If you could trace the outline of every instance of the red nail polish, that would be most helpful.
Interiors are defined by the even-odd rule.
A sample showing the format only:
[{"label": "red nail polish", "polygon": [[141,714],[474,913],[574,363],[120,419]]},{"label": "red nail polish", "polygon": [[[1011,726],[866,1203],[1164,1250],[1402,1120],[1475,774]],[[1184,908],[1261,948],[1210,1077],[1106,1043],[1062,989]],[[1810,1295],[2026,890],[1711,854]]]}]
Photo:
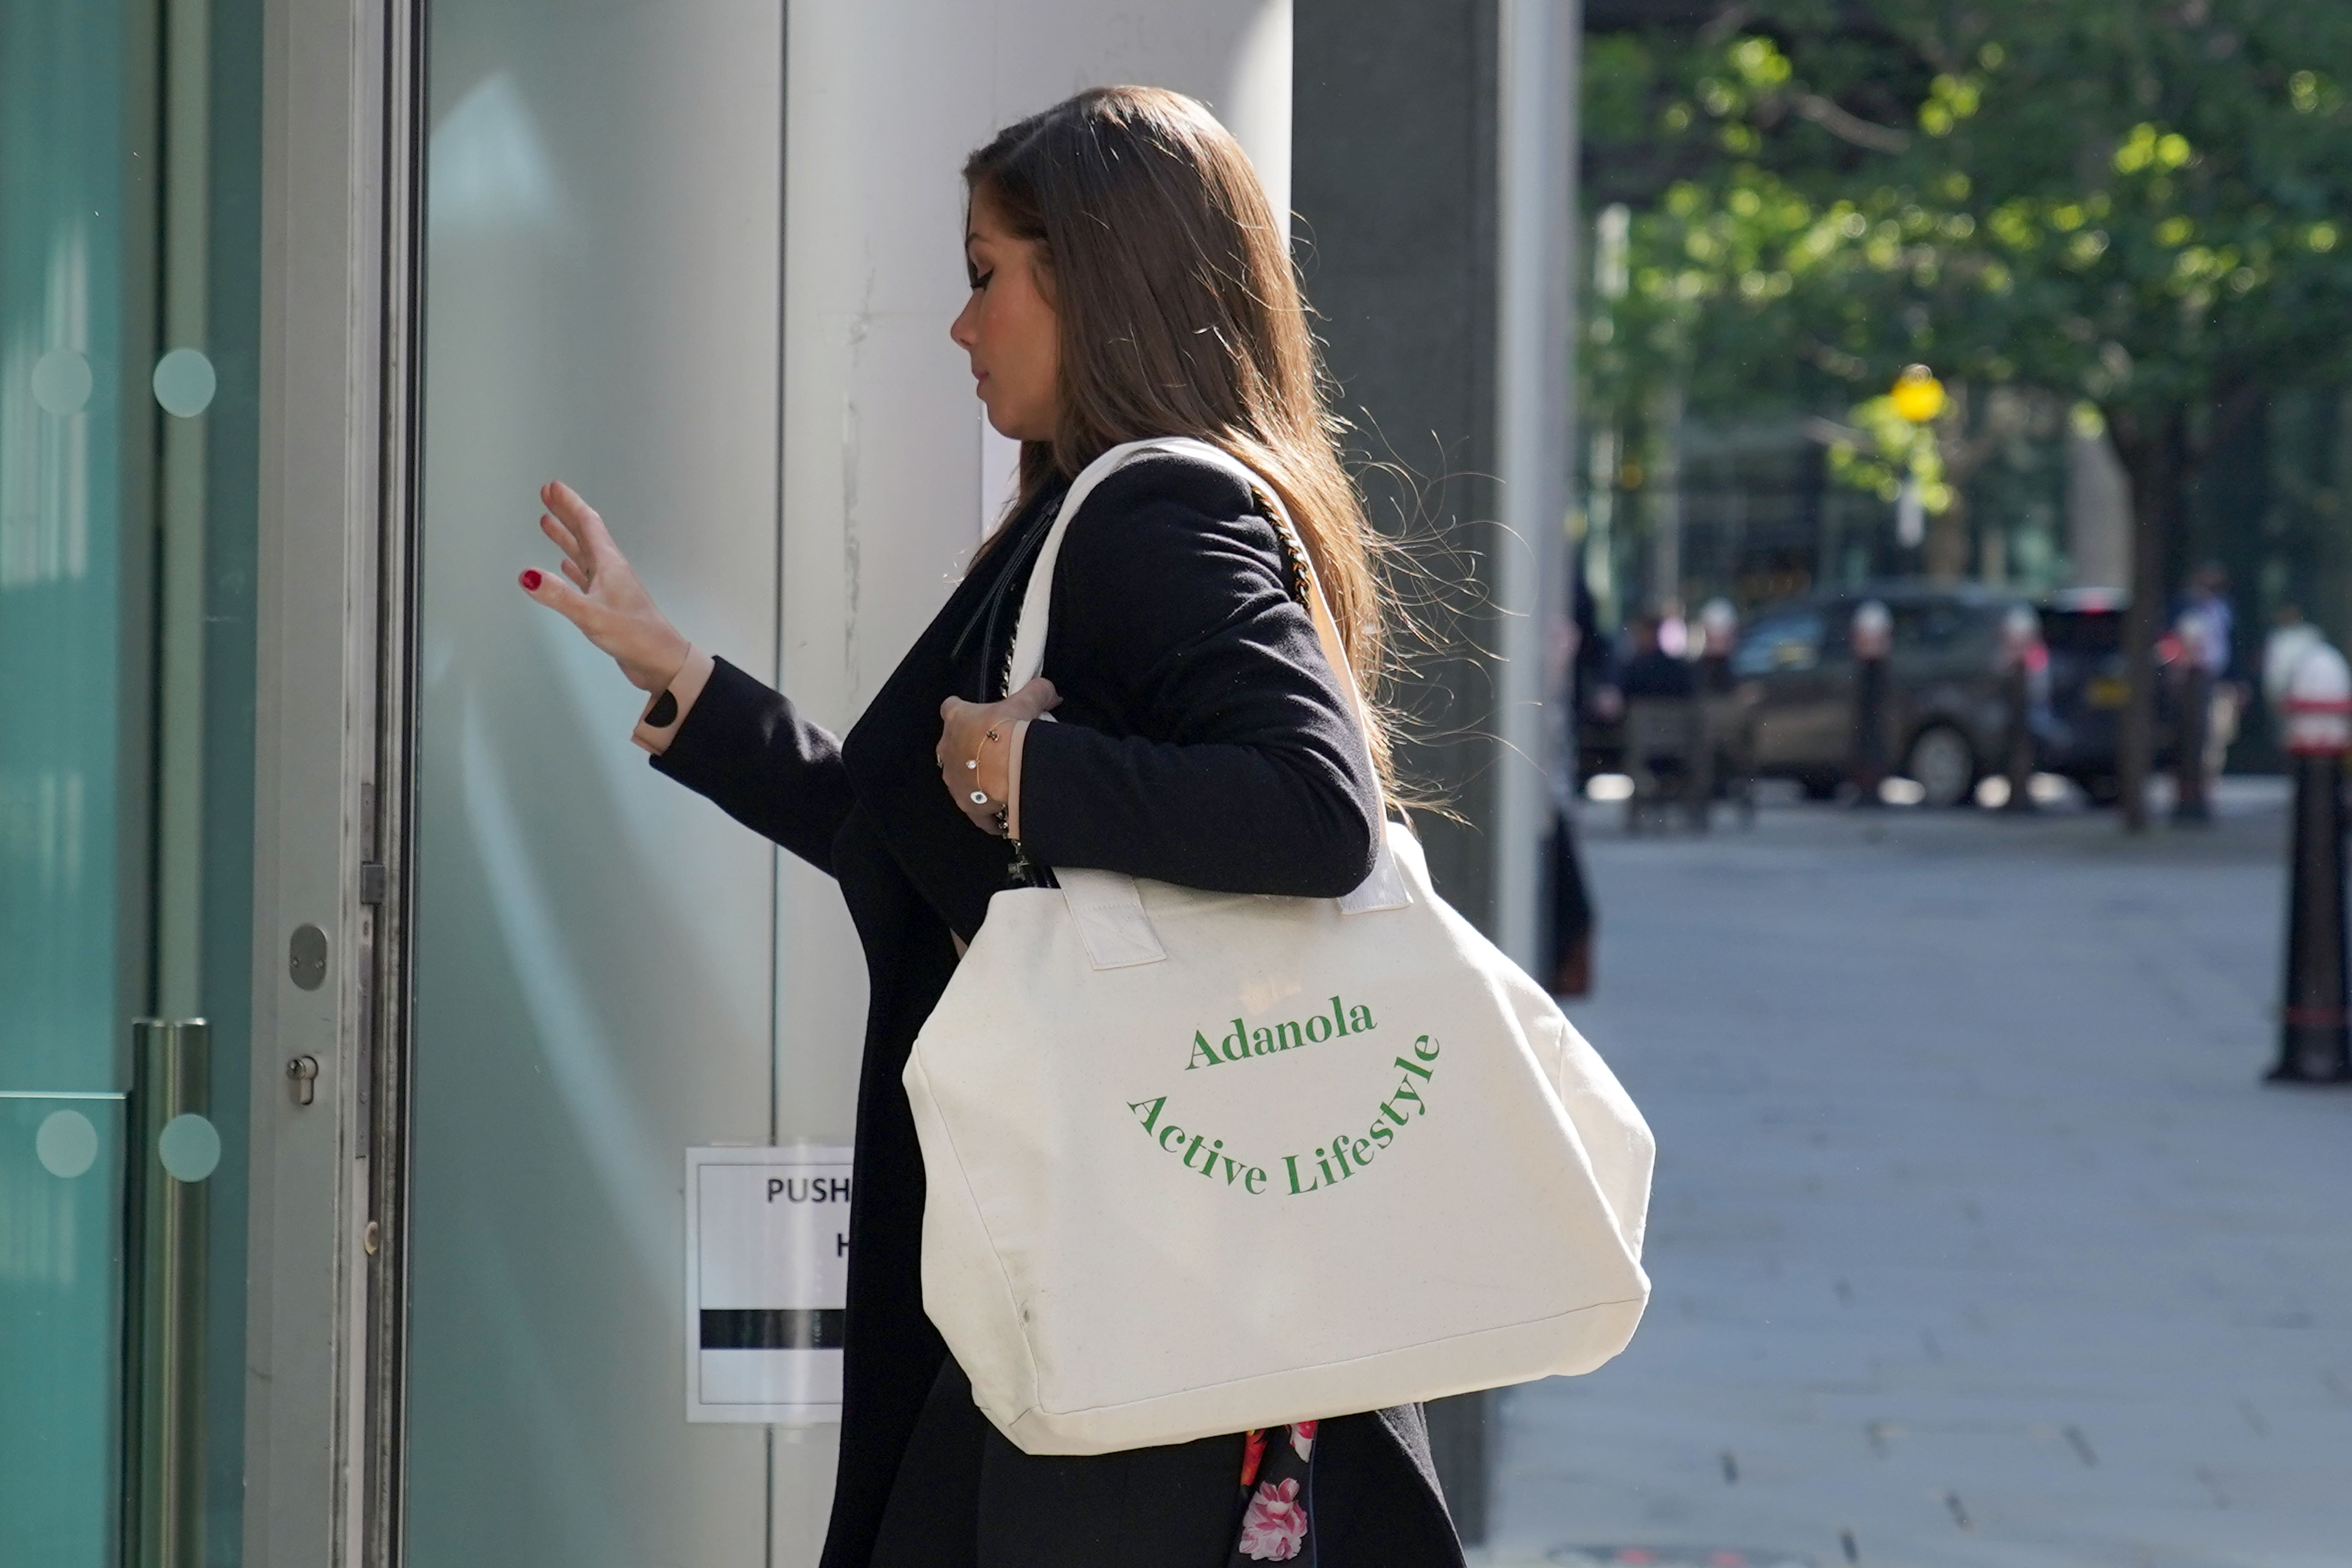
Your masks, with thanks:
[{"label": "red nail polish", "polygon": [[536,592],[542,581],[542,574],[535,569],[526,569],[520,575],[519,581],[522,588],[527,592]]}]

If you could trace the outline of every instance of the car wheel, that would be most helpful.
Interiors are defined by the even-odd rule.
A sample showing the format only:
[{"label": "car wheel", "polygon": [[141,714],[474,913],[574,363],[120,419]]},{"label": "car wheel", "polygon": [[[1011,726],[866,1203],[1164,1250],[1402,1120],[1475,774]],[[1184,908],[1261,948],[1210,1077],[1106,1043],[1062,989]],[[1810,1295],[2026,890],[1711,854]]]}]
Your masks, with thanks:
[{"label": "car wheel", "polygon": [[1969,742],[1957,729],[1939,723],[1922,731],[1910,746],[1904,771],[1925,791],[1922,805],[1947,809],[1969,802],[1977,778],[1976,760]]},{"label": "car wheel", "polygon": [[1837,795],[1839,781],[1835,775],[1807,775],[1799,780],[1803,797],[1808,801],[1823,802],[1833,800]]}]

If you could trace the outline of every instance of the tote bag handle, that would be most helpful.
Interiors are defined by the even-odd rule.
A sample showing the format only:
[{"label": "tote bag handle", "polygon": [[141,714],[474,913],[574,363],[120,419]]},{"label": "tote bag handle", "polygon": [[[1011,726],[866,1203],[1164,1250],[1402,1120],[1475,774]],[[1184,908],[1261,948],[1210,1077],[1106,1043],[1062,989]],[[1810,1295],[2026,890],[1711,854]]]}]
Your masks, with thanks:
[{"label": "tote bag handle", "polygon": [[[1055,563],[1067,527],[1096,487],[1125,463],[1146,453],[1162,452],[1212,463],[1239,479],[1275,510],[1286,552],[1297,537],[1277,493],[1261,477],[1222,449],[1193,437],[1163,437],[1123,444],[1103,452],[1079,474],[1063,500],[1039,552],[1023,598],[1005,689],[1017,690],[1039,674],[1044,658]],[[1163,961],[1167,954],[1149,920],[1133,876],[1096,868],[1055,867],[1054,871],[1094,968],[1108,969]],[[1370,746],[1370,717],[1310,556],[1300,544],[1297,552],[1309,590],[1309,613],[1327,658],[1349,699],[1366,770],[1377,778],[1377,767]],[[1344,915],[1406,908],[1412,901],[1407,885],[1381,831],[1374,866],[1362,884],[1336,901]]]}]

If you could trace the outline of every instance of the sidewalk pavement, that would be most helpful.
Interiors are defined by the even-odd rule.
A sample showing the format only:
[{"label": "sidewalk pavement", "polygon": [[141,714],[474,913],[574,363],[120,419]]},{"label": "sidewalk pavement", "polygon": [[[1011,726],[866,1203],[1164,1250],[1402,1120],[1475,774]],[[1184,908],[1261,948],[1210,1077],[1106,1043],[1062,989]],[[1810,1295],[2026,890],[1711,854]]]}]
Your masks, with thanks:
[{"label": "sidewalk pavement", "polygon": [[1592,1376],[1533,1384],[1498,1396],[1491,1563],[1860,1564],[1862,1568],[2349,1568],[2352,1552],[2352,1092],[2263,1088],[2274,1044],[2284,900],[2284,795],[2270,781],[2227,782],[2217,827],[2125,839],[2107,814],[1863,813],[1789,804],[1706,838],[1624,838],[1612,812],[1589,808],[1586,846],[1601,920],[1595,995],[1569,1008],[1650,1117],[1660,1153],[1647,1255],[1655,1297],[1632,1348]]}]

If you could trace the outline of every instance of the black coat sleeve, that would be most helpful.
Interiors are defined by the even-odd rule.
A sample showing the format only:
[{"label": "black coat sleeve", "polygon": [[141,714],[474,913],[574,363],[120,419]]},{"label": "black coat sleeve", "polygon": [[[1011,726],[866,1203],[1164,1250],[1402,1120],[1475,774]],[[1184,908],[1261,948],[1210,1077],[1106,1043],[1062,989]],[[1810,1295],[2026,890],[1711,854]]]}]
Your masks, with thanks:
[{"label": "black coat sleeve", "polygon": [[715,660],[712,674],[665,752],[652,758],[654,768],[710,799],[737,820],[831,875],[834,840],[855,800],[838,742],[829,731],[801,718],[788,699],[724,660]]},{"label": "black coat sleeve", "polygon": [[1069,528],[1057,565],[1045,670],[1066,695],[1057,722],[1033,724],[1025,739],[1020,786],[1023,847],[1039,864],[1111,869],[1206,889],[1326,897],[1350,891],[1370,870],[1381,799],[1349,705],[1305,610],[1289,596],[1281,541],[1237,480],[1206,465],[1171,459],[1136,462],[1105,483]]}]

